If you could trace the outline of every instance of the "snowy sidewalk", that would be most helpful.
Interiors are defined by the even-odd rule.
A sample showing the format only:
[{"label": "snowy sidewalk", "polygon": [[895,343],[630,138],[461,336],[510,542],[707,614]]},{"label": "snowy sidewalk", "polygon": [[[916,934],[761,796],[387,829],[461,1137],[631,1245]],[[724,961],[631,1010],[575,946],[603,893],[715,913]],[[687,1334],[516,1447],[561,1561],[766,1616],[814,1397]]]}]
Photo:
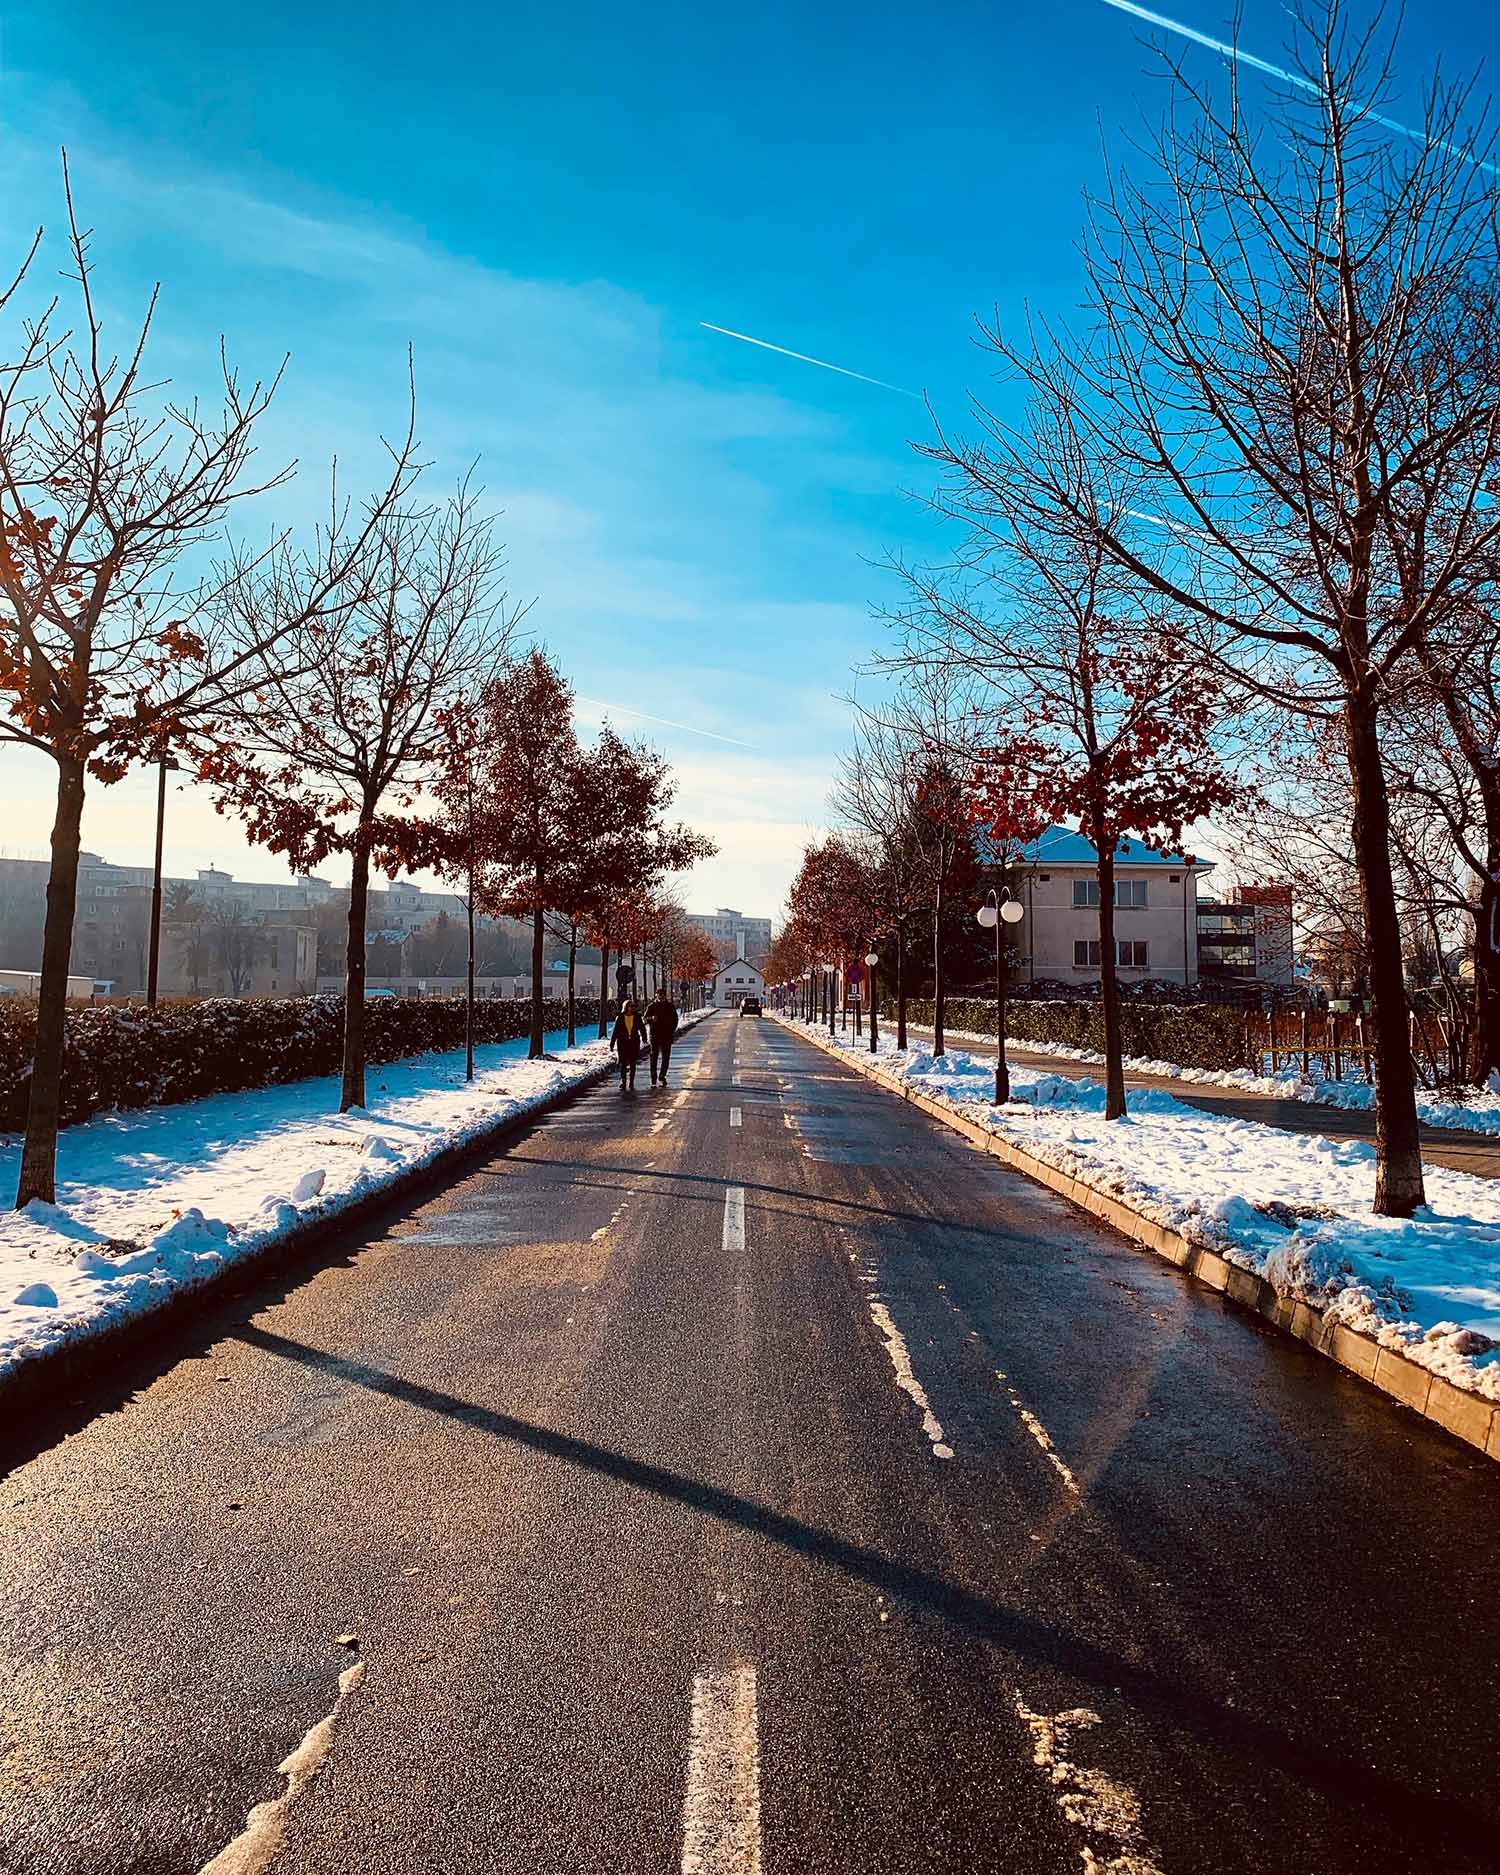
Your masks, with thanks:
[{"label": "snowy sidewalk", "polygon": [[[1128,1094],[1128,1118],[1106,1122],[1102,1083],[1018,1062],[1012,1068],[1013,1100],[1000,1110],[993,1107],[993,1056],[952,1048],[936,1062],[925,1043],[899,1053],[882,1025],[879,1068],[1041,1161],[1271,1284],[1279,1295],[1299,1300],[1469,1393],[1500,1403],[1500,1184],[1440,1167],[1428,1168],[1428,1204],[1410,1221],[1373,1216],[1374,1148],[1362,1139],[1332,1139],[1315,1130],[1286,1131],[1253,1120],[1202,1110],[1163,1088],[1137,1088]],[[869,1062],[868,1044],[850,1036],[832,1039]]]},{"label": "snowy sidewalk", "polygon": [[[216,1277],[227,1264],[277,1242],[312,1221],[338,1214],[444,1154],[545,1103],[611,1061],[608,1043],[593,1041],[568,1051],[563,1030],[544,1038],[555,1058],[527,1061],[525,1039],[476,1047],[476,1080],[466,1084],[462,1049],[370,1066],[366,1108],[338,1114],[339,1078],[335,1075],[160,1107],[103,1114],[63,1131],[59,1143],[56,1205],[34,1202],[21,1212],[0,1213],[0,1379],[20,1363],[139,1315],[185,1286]],[[20,1163],[20,1136],[0,1133],[0,1189],[13,1194]]]},{"label": "snowy sidewalk", "polygon": [[[1303,1082],[1299,1076],[1258,1077],[1248,1072],[1218,1075],[1159,1064],[1126,1066],[1126,1088],[1166,1091],[1186,1105],[1225,1117],[1251,1121],[1289,1132],[1317,1134],[1330,1139],[1374,1141],[1375,1130],[1371,1089],[1363,1083]],[[1482,1178],[1500,1178],[1500,1095],[1480,1093],[1468,1107],[1460,1110],[1425,1096],[1426,1115],[1442,1115],[1441,1125],[1424,1116],[1421,1132],[1423,1159],[1430,1164]],[[1011,1040],[1007,1044],[1007,1060],[1038,1072],[1067,1072],[1102,1078],[1102,1059],[1080,1049],[1041,1047]],[[994,1059],[994,1040],[950,1028],[946,1040],[960,1043],[966,1052]],[[908,1035],[929,1044],[932,1030],[908,1024]]]}]

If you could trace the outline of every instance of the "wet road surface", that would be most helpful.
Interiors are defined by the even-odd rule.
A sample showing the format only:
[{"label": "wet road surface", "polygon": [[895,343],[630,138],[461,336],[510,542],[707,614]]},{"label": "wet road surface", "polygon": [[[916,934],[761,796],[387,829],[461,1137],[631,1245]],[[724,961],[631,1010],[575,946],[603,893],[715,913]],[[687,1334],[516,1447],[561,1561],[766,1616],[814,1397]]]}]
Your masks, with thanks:
[{"label": "wet road surface", "polygon": [[1492,1869],[1500,1864],[1495,1657],[1500,1618],[1500,1471],[774,1025],[723,1015],[683,1036],[668,1090],[591,1089],[434,1193],[356,1229],[301,1275],[207,1310],[201,1327],[33,1435],[0,1489],[0,1867],[10,1875],[368,1875],[701,1871],[1223,1875]]}]

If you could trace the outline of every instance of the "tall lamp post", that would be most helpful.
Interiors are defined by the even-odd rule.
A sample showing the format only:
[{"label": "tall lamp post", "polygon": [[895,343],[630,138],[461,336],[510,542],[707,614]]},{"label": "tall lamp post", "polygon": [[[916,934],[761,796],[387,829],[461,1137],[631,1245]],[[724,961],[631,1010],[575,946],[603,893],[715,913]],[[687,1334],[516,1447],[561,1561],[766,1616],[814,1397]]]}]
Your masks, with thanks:
[{"label": "tall lamp post", "polygon": [[1006,887],[1002,896],[990,890],[987,901],[976,912],[977,922],[985,929],[993,929],[995,933],[996,1041],[996,1059],[994,1103],[998,1106],[1010,1099],[1010,1080],[1005,1048],[1005,968],[1003,948],[1003,925],[1020,923],[1025,909]]},{"label": "tall lamp post", "polygon": [[831,1038],[836,1032],[836,987],[835,978],[836,964],[826,961],[823,966],[826,986],[826,1006],[828,1030]]},{"label": "tall lamp post", "polygon": [[878,1023],[877,1000],[878,993],[877,978],[878,953],[872,948],[865,956],[864,960],[869,972],[870,1020],[869,1027],[870,1033],[869,1050],[872,1055],[877,1052],[878,1034]]},{"label": "tall lamp post", "polygon": [[159,966],[163,886],[163,852],[165,803],[168,771],[177,771],[180,764],[164,753],[159,761],[153,880],[150,914],[147,993],[148,1007],[156,1008],[158,1000]]}]

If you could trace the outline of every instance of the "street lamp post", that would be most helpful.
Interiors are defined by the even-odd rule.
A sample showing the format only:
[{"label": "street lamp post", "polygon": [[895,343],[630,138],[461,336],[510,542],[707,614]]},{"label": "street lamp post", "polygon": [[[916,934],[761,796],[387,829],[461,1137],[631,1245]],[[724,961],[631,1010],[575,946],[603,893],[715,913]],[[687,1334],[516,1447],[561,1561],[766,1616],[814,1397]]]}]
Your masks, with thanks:
[{"label": "street lamp post", "polygon": [[147,999],[148,1007],[155,1008],[158,1000],[159,965],[163,887],[163,853],[165,800],[168,772],[177,770],[178,764],[164,753],[158,761],[158,791],[152,895],[151,899],[148,962]]},{"label": "street lamp post", "polygon": [[878,953],[872,948],[866,955],[864,960],[869,973],[870,1017],[870,1037],[869,1048],[872,1055],[876,1053],[878,1041],[877,978]]},{"label": "street lamp post", "polygon": [[825,975],[827,1024],[830,1037],[836,1034],[835,984],[835,963],[825,962],[823,967]]},{"label": "street lamp post", "polygon": [[1011,894],[1009,888],[1003,888],[1003,897],[991,889],[987,902],[976,911],[976,918],[981,927],[995,931],[996,1057],[994,1103],[998,1106],[1010,1099],[1009,1071],[1005,1048],[1005,968],[1003,950],[1003,925],[1018,923],[1024,915],[1024,907]]}]

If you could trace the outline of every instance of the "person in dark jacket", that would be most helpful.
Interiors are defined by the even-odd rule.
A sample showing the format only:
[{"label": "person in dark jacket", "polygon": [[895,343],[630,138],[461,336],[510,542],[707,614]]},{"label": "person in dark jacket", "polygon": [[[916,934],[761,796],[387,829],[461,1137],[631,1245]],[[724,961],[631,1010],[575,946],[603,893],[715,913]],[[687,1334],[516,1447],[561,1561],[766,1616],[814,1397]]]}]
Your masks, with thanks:
[{"label": "person in dark jacket", "polygon": [[633,1090],[636,1069],[642,1048],[643,1026],[631,1000],[627,998],[622,1004],[611,1038],[611,1047],[617,1054],[621,1080],[621,1091]]},{"label": "person in dark jacket", "polygon": [[649,1059],[651,1083],[665,1085],[670,1061],[671,1046],[679,1025],[678,1011],[666,993],[659,992],[644,1012],[644,1019],[649,1041]]}]

